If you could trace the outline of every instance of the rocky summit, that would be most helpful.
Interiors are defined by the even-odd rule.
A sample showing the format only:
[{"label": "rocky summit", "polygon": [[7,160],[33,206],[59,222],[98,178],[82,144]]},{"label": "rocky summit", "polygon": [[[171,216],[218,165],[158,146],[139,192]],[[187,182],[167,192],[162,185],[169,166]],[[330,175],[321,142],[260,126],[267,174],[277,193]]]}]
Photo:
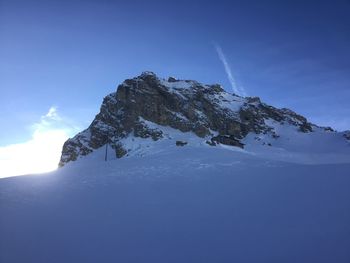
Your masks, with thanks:
[{"label": "rocky summit", "polygon": [[[308,122],[306,118],[286,108],[279,109],[264,103],[257,97],[242,97],[227,92],[219,84],[207,85],[191,80],[179,80],[173,77],[164,79],[151,72],[144,72],[140,76],[126,80],[118,86],[117,91],[110,94],[104,98],[100,111],[87,129],[79,133],[74,137],[66,141],[63,147],[62,154],[59,165],[63,166],[67,163],[89,154],[107,144],[114,150],[116,158],[120,158],[133,152],[124,142],[127,137],[146,139],[154,141],[163,140],[166,136],[163,128],[170,128],[183,132],[190,132],[203,141],[205,145],[210,146],[226,145],[232,147],[245,148],[244,138],[249,134],[253,134],[258,141],[262,134],[276,140],[282,135],[272,123],[291,126],[301,133],[312,133],[316,129],[326,132],[335,133],[330,127],[322,128]],[[186,146],[187,141],[176,141],[177,146]],[[342,137],[348,139],[348,134]]]}]

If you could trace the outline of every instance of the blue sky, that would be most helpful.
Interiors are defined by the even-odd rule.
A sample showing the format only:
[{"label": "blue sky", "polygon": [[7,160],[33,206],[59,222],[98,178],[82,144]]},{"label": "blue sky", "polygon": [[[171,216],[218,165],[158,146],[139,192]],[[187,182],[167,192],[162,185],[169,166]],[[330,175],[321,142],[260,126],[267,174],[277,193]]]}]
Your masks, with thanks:
[{"label": "blue sky", "polygon": [[[266,102],[278,107],[287,107],[305,116],[311,121],[321,125],[329,125],[339,130],[350,129],[350,1],[167,1],[32,1],[0,0],[0,116],[1,120],[0,147],[27,142],[38,129],[38,124],[47,121],[39,129],[62,129],[70,136],[81,129],[86,128],[97,112],[103,97],[116,89],[117,84],[146,70],[150,70],[164,77],[171,75],[179,78],[194,79],[206,83],[220,83],[229,91],[233,91],[223,65],[214,46],[218,44],[225,56],[237,84],[250,96],[259,96]],[[60,117],[47,122],[51,112]]]}]

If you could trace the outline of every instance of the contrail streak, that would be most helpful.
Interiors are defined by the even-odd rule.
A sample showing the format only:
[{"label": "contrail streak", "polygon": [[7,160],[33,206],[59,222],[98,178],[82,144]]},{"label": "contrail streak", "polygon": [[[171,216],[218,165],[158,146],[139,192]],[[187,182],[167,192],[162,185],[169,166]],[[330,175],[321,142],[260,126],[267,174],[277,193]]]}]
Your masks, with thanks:
[{"label": "contrail streak", "polygon": [[231,85],[233,92],[238,95],[242,96],[246,96],[246,92],[245,92],[244,88],[238,86],[234,77],[233,76],[230,66],[227,61],[226,57],[224,54],[222,49],[218,44],[214,44],[216,51],[220,60],[223,64],[229,81]]}]

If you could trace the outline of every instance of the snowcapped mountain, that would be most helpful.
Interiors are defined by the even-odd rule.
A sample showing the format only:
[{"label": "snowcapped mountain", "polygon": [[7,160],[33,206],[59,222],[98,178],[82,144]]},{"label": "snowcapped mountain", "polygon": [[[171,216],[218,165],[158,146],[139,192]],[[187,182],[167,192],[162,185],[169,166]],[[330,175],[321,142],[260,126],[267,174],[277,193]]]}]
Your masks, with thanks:
[{"label": "snowcapped mountain", "polygon": [[161,79],[152,73],[147,72],[121,84],[116,92],[109,95],[104,99],[100,112],[88,128],[64,144],[59,170],[43,175],[31,175],[0,179],[0,262],[66,263],[125,262],[183,263],[241,262],[328,263],[350,263],[350,132],[339,133],[310,123],[303,117],[287,109],[277,109],[263,103],[257,98],[243,98],[226,92],[218,85],[204,85],[194,81],[168,80]]},{"label": "snowcapped mountain", "polygon": [[244,98],[227,92],[219,85],[205,85],[193,80],[180,80],[170,77],[166,80],[158,77],[153,72],[144,72],[140,76],[125,80],[118,88],[116,92],[110,94],[104,98],[100,111],[88,128],[67,141],[64,145],[60,162],[60,166],[92,153],[107,144],[112,148],[109,158],[120,158],[129,156],[150,154],[154,151],[162,150],[167,145],[206,147],[240,147],[246,152],[269,158],[300,163],[349,162],[349,135],[336,132],[329,127],[321,127],[308,122],[306,118],[288,109],[278,109],[262,102],[256,97],[250,97]]}]

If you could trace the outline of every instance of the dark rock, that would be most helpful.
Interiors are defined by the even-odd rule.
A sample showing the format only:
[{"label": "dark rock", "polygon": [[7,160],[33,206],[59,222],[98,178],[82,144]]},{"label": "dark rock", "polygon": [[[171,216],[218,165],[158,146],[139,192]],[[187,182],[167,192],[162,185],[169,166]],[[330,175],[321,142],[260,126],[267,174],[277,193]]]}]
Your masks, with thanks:
[{"label": "dark rock", "polygon": [[196,123],[193,129],[193,130],[196,135],[202,138],[203,138],[208,135],[210,135],[210,132],[208,128],[203,125]]},{"label": "dark rock", "polygon": [[116,144],[113,148],[115,149],[115,153],[117,158],[121,158],[127,154],[127,150],[123,148],[123,146],[122,145],[118,143],[119,144]]},{"label": "dark rock", "polygon": [[188,143],[186,141],[176,141],[176,146],[184,146]]},{"label": "dark rock", "polygon": [[335,132],[335,130],[330,127],[324,127],[324,130],[330,132]]},{"label": "dark rock", "polygon": [[262,145],[272,146],[272,144],[270,143],[263,142]]},{"label": "dark rock", "polygon": [[224,90],[220,84],[213,84],[215,85],[210,85],[210,87],[213,91],[217,93],[224,92]]},{"label": "dark rock", "polygon": [[306,123],[302,123],[299,127],[299,130],[302,132],[306,133],[308,132],[312,132],[312,128],[310,124],[311,123],[304,122]]},{"label": "dark rock", "polygon": [[140,122],[136,122],[134,126],[134,136],[136,137],[147,138],[151,137],[154,141],[156,141],[163,137],[163,134],[161,130],[156,129],[152,129],[148,127],[144,123]]},{"label": "dark rock", "polygon": [[281,137],[274,132],[272,132],[272,137],[275,139],[279,139],[277,138]]},{"label": "dark rock", "polygon": [[244,147],[244,144],[242,143],[233,136],[231,135],[217,135],[219,136],[212,137],[211,140],[212,143],[218,143],[227,145],[234,146],[242,148]]},{"label": "dark rock", "polygon": [[261,102],[260,98],[258,97],[247,97],[247,102],[250,103],[256,103],[260,104]]},{"label": "dark rock", "polygon": [[176,82],[177,80],[177,79],[173,77],[169,77],[168,80],[168,82]]},{"label": "dark rock", "polygon": [[210,140],[209,142],[207,139],[206,143],[211,146],[216,146],[216,145],[215,141]]},{"label": "dark rock", "polygon": [[85,137],[84,132],[78,134],[75,138],[76,139],[69,139],[65,142],[63,146],[61,158],[59,163],[59,167],[65,166],[64,165],[64,164],[70,161],[75,161],[80,156],[84,156],[92,152],[94,150],[87,146],[86,146],[88,138]]}]

